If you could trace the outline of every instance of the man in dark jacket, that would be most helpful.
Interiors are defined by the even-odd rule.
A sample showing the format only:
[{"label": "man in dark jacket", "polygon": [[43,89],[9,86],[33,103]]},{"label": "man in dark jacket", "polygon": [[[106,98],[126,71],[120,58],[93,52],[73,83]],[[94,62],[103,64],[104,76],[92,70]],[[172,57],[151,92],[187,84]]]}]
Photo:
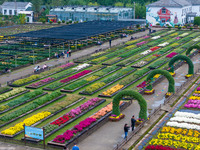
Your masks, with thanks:
[{"label": "man in dark jacket", "polygon": [[135,123],[136,121],[134,117],[134,114],[131,119],[131,123],[132,131],[134,130]]}]

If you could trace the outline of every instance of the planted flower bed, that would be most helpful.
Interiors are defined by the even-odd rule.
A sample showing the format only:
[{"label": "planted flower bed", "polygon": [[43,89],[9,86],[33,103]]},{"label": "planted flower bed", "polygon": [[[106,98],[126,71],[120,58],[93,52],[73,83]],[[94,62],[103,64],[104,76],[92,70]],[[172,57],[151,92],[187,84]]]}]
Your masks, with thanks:
[{"label": "planted flower bed", "polygon": [[13,90],[6,93],[0,95],[0,103],[7,101],[21,95],[25,93],[29,92],[29,90],[27,90],[24,88],[15,88],[17,89],[13,89]]},{"label": "planted flower bed", "polygon": [[21,108],[14,111],[10,113],[4,115],[0,117],[0,127],[4,126],[8,123],[10,123],[30,113],[47,105],[65,96],[65,94],[61,94],[60,92],[54,92],[50,94],[45,96],[45,97],[40,98],[33,101],[33,102],[26,106],[22,107]]},{"label": "planted flower bed", "polygon": [[117,86],[117,87],[115,86],[108,90],[103,92],[103,93],[98,96],[103,97],[112,97],[118,93],[120,91],[124,89],[133,84],[145,76],[150,72],[150,69],[149,68],[145,68],[141,70],[139,70],[131,76],[127,77],[129,78],[123,78],[125,79],[121,80]]},{"label": "planted flower bed", "polygon": [[135,69],[131,69],[131,67],[127,67],[129,68],[126,68],[120,71],[109,77],[108,77],[101,81],[93,84],[91,85],[81,92],[79,92],[79,94],[90,95],[91,95],[102,89],[115,82],[128,75],[134,72],[135,71],[137,70]]},{"label": "planted flower bed", "polygon": [[48,93],[45,93],[41,90],[35,90],[37,91],[30,92],[23,95],[23,96],[13,100],[5,104],[1,105],[0,106],[0,114],[2,114],[6,112],[19,106],[29,102],[33,100],[46,94]]},{"label": "planted flower bed", "polygon": [[79,80],[81,81],[76,81],[72,83],[69,85],[68,85],[61,90],[61,92],[70,92],[70,93],[74,92],[79,89],[98,80],[118,70],[122,68],[121,67],[113,66],[112,67],[108,67],[96,73],[90,77],[86,78],[88,79]]},{"label": "planted flower bed", "polygon": [[76,74],[66,78],[66,79],[61,80],[58,82],[52,84],[42,89],[45,89],[43,90],[53,91],[66,85],[77,80],[79,80],[79,79],[84,77],[90,74],[100,70],[104,68],[105,67],[99,66],[94,66],[89,69],[91,70],[85,70]]},{"label": "planted flower bed", "polygon": [[[53,141],[48,142],[48,145],[52,145],[60,147],[66,147],[64,146],[71,147],[73,143],[73,142],[78,141],[80,141],[79,142],[85,138],[86,134],[90,134],[96,130],[98,128],[107,122],[112,110],[112,103],[109,104],[95,113],[91,116],[80,122],[72,128],[66,131],[64,134],[56,136]],[[122,102],[120,102],[120,109],[122,110],[126,108],[126,107],[130,105],[130,103]]]},{"label": "planted flower bed", "polygon": [[0,136],[9,137],[13,137],[19,132],[24,130],[24,123],[26,126],[30,126],[39,121],[45,118],[51,114],[50,112],[46,111],[39,113],[30,117],[26,119],[22,122],[19,123],[14,126],[2,131],[1,132]]},{"label": "planted flower bed", "polygon": [[44,72],[38,75],[33,75],[29,77],[22,79],[17,80],[13,82],[9,83],[9,86],[18,87],[22,86],[35,81],[39,79],[44,78],[44,77],[52,75],[64,70],[71,67],[75,65],[74,63],[68,63],[64,65],[62,65],[60,66],[50,70]]},{"label": "planted flower bed", "polygon": [[47,137],[64,127],[68,124],[74,121],[82,116],[91,110],[105,102],[107,100],[105,100],[98,98],[93,98],[91,99],[77,107],[77,108],[71,110],[67,113],[60,117],[56,119],[50,123],[44,126],[45,130],[45,137]]},{"label": "planted flower bed", "polygon": [[0,88],[0,94],[2,94],[10,91],[14,89],[13,88],[7,87],[4,87]]}]

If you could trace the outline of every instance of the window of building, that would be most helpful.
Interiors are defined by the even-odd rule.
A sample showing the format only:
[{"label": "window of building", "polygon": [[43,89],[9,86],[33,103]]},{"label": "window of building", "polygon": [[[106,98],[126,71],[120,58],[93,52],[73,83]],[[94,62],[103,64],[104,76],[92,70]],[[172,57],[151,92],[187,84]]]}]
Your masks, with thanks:
[{"label": "window of building", "polygon": [[17,10],[14,10],[14,15],[17,15]]},{"label": "window of building", "polygon": [[162,19],[161,22],[164,23],[165,23],[165,19]]},{"label": "window of building", "polygon": [[12,10],[9,10],[9,15],[12,15]]},{"label": "window of building", "polygon": [[29,17],[27,17],[27,22],[29,22]]},{"label": "window of building", "polygon": [[164,7],[162,10],[162,14],[166,14],[166,9]]},{"label": "window of building", "polygon": [[4,15],[6,15],[7,14],[7,10],[4,10]]}]

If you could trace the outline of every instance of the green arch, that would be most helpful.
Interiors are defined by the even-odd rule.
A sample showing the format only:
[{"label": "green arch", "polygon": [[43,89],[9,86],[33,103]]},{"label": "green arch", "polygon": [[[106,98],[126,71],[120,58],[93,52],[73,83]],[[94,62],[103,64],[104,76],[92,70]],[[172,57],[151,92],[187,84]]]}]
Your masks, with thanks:
[{"label": "green arch", "polygon": [[187,57],[193,49],[199,49],[200,51],[200,46],[196,45],[192,46],[191,47],[187,49],[186,53]]},{"label": "green arch", "polygon": [[146,119],[147,119],[147,104],[145,100],[141,94],[135,91],[131,90],[124,90],[120,92],[114,97],[113,102],[113,108],[112,113],[118,116],[120,115],[120,111],[119,104],[120,100],[125,96],[129,96],[135,98],[138,102],[140,106],[139,118]]},{"label": "green arch", "polygon": [[169,72],[174,72],[174,66],[173,66],[176,61],[181,60],[185,60],[189,66],[188,74],[194,74],[194,67],[193,63],[189,57],[182,55],[178,55],[174,57],[170,60],[169,65],[170,69]]},{"label": "green arch", "polygon": [[174,93],[175,92],[175,88],[174,87],[175,83],[174,79],[168,71],[159,69],[156,69],[154,70],[147,76],[146,81],[149,82],[149,86],[148,84],[147,89],[152,90],[152,85],[151,80],[152,82],[153,78],[156,74],[160,74],[166,77],[168,80],[169,81],[168,92],[170,92]]}]

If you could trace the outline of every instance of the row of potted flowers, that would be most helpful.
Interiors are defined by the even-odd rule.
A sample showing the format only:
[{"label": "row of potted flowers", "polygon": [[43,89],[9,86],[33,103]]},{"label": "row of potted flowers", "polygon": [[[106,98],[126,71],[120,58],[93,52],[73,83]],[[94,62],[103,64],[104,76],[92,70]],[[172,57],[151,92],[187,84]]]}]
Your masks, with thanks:
[{"label": "row of potted flowers", "polygon": [[0,95],[0,102],[2,102],[11,97],[16,96],[16,95],[25,91],[27,90],[24,88],[15,88],[17,89],[13,89],[13,90],[6,93]]},{"label": "row of potted flowers", "polygon": [[102,78],[107,75],[113,72],[119,70],[117,69],[121,69],[119,67],[115,66],[110,66],[112,67],[107,67],[104,69],[97,72],[93,75],[85,79],[78,81],[76,81],[70,84],[65,87],[64,87],[62,91],[65,92],[73,92],[78,89],[87,85],[97,80]]},{"label": "row of potted flowers", "polygon": [[24,128],[24,123],[26,126],[30,126],[43,119],[50,115],[51,113],[47,111],[45,111],[40,113],[39,113],[30,117],[19,123],[18,123],[12,127],[9,128],[2,131],[1,130],[1,134],[6,135],[13,135],[23,130]]},{"label": "row of potted flowers", "polygon": [[31,111],[33,111],[43,107],[52,102],[55,101],[60,98],[64,96],[64,95],[62,96],[60,92],[52,92],[51,94],[45,95],[45,96],[35,100],[30,103],[30,104],[15,110],[0,117],[0,122],[1,126],[4,126],[6,123],[15,121],[16,120],[26,115]]},{"label": "row of potted flowers", "polygon": [[93,98],[91,99],[77,107],[73,109],[72,109],[67,113],[58,118],[46,125],[44,127],[46,131],[44,132],[47,134],[60,127],[60,126],[62,127],[71,122],[68,121],[72,121],[71,120],[79,118],[79,116],[83,115],[83,113],[87,112],[91,107],[96,105],[97,104],[103,100],[99,98]]},{"label": "row of potted flowers", "polygon": [[[87,118],[79,123],[69,130],[67,130],[64,134],[56,136],[57,137],[53,139],[53,142],[57,143],[61,143],[62,144],[70,140],[84,129],[89,127],[91,124],[95,122],[99,119],[104,116],[109,112],[112,111],[112,103],[109,104],[88,118]],[[121,100],[120,105],[123,103]]]},{"label": "row of potted flowers", "polygon": [[74,75],[68,77],[64,79],[57,82],[55,82],[43,88],[45,90],[50,90],[52,91],[57,89],[67,84],[71,83],[71,82],[79,79],[87,75],[97,71],[103,69],[101,65],[95,65],[91,67],[90,66],[89,70],[85,70]]},{"label": "row of potted flowers", "polygon": [[31,82],[44,77],[47,76],[51,75],[63,70],[64,69],[68,68],[75,65],[75,64],[71,62],[60,66],[44,72],[39,74],[40,75],[33,75],[29,77],[22,79],[17,80],[13,82],[12,81],[12,85],[21,86],[23,85]]}]

